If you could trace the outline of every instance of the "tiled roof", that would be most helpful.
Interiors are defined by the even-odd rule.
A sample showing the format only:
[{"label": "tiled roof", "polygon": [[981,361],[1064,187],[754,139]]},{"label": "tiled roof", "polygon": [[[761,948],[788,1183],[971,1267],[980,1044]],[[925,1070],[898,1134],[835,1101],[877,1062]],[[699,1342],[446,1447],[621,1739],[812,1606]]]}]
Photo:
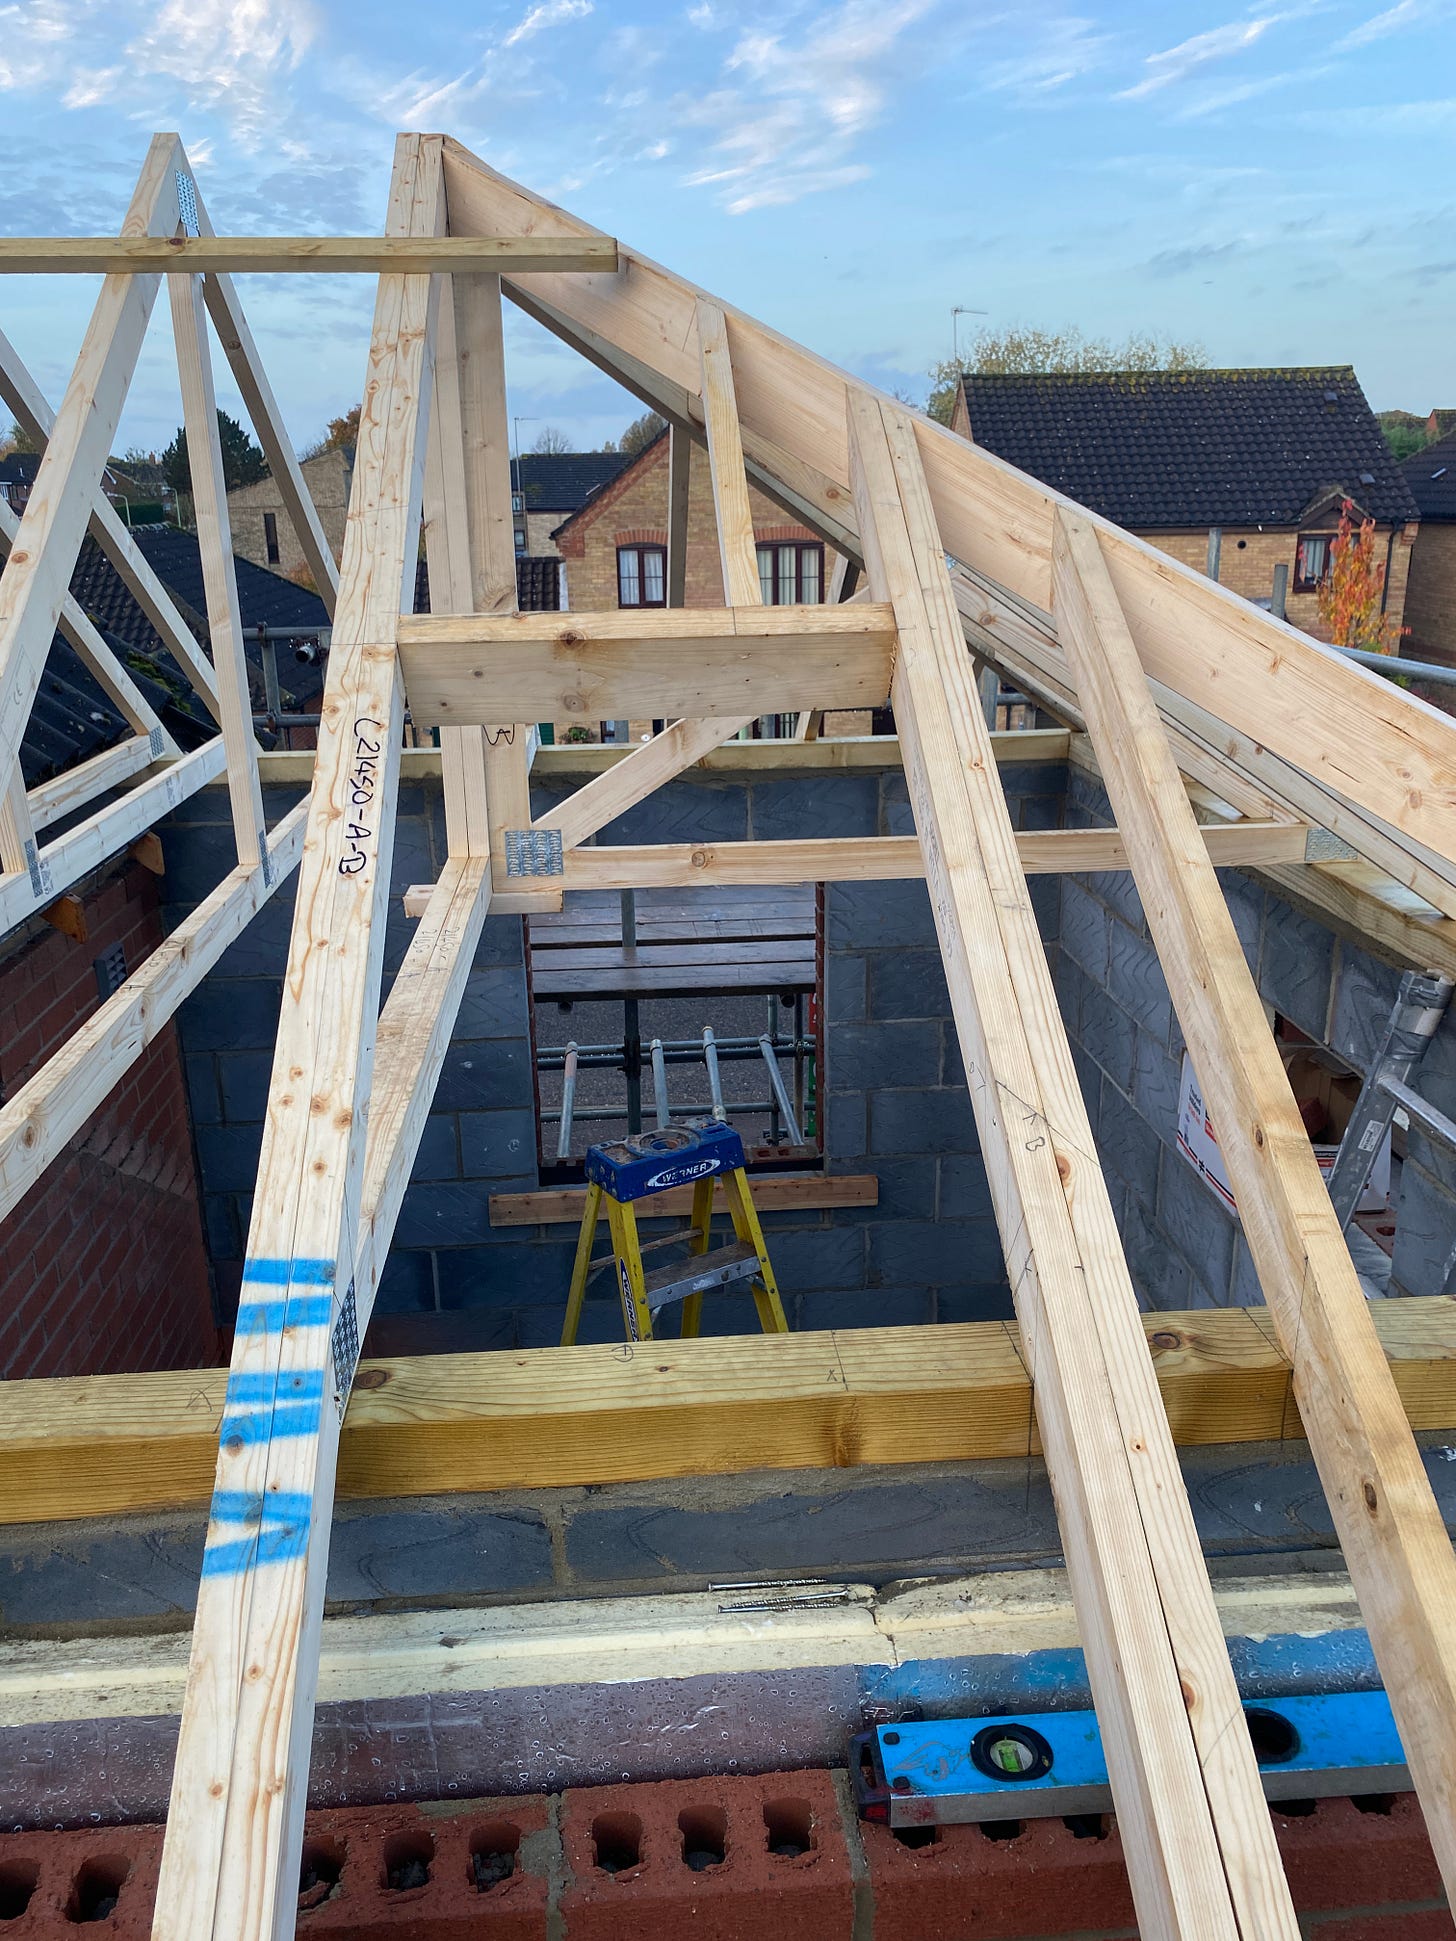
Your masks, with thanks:
[{"label": "tiled roof", "polygon": [[[212,721],[147,619],[97,544],[88,537],[82,544],[70,587],[74,598],[110,644],[180,743],[191,745],[212,731]],[[126,737],[129,728],[61,635],[55,635],[20,751],[26,783],[33,786]],[[240,557],[235,560],[243,626],[296,627],[302,632],[328,625],[327,613],[319,597]],[[139,528],[132,534],[137,545],[177,602],[183,618],[200,642],[208,636],[198,608],[205,604],[197,536],[170,529]],[[293,667],[286,655],[280,656],[280,676],[294,707],[303,708],[321,686],[321,669]],[[262,682],[257,646],[248,646],[256,698],[261,705]]]},{"label": "tiled roof", "polygon": [[592,493],[611,480],[630,460],[631,454],[595,452],[551,454],[524,453],[511,461],[512,488],[523,492],[526,510],[572,512],[582,506]]},{"label": "tiled roof", "polygon": [[966,375],[965,399],[974,441],[1088,508],[1133,530],[1171,528],[1293,526],[1331,492],[1347,494],[1378,521],[1415,519],[1416,505],[1350,366],[1337,367],[1056,375]]},{"label": "tiled roof", "polygon": [[[557,611],[560,607],[560,561],[555,555],[535,556],[517,554],[516,559],[517,598],[519,611]],[[427,613],[431,611],[428,571],[425,559],[422,555],[417,563],[414,612]]]},{"label": "tiled roof", "polygon": [[[131,730],[72,648],[58,633],[54,639],[21,742],[21,767],[27,786],[35,786],[126,738]],[[179,678],[172,673],[170,662],[165,668],[112,636],[107,638],[140,690],[183,747],[197,745],[212,729],[212,721],[192,695],[181,696]]]},{"label": "tiled roof", "polygon": [[1400,469],[1423,519],[1456,520],[1456,429],[1449,434],[1402,461]]}]

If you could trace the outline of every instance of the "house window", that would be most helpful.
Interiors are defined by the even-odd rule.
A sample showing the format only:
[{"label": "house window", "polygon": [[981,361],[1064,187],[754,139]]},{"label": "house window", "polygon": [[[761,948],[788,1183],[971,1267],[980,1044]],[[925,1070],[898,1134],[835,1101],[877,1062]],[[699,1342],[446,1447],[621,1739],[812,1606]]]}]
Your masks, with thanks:
[{"label": "house window", "polygon": [[513,514],[520,515],[525,511],[523,491],[513,491],[511,496],[512,510]]},{"label": "house window", "polygon": [[276,565],[280,563],[280,554],[276,514],[266,511],[263,516],[266,556],[268,565]]},{"label": "house window", "polygon": [[617,551],[619,607],[663,607],[666,603],[665,587],[666,551],[663,546],[622,546]]},{"label": "house window", "polygon": [[524,555],[527,550],[527,533],[521,528],[517,527],[514,531],[514,546],[517,554]]},{"label": "house window", "polygon": [[1321,584],[1329,575],[1333,534],[1301,534],[1297,540],[1293,591],[1305,593],[1316,592]]},{"label": "house window", "polygon": [[823,597],[823,546],[816,542],[761,543],[756,548],[762,600],[766,604],[821,604]]}]

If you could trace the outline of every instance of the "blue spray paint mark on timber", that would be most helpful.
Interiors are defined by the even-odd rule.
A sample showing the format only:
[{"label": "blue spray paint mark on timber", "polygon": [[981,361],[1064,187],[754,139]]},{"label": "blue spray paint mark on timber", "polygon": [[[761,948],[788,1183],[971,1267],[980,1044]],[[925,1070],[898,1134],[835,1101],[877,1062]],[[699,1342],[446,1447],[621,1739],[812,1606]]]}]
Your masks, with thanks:
[{"label": "blue spray paint mark on timber", "polygon": [[261,1565],[290,1561],[305,1554],[309,1534],[312,1499],[306,1492],[255,1492],[216,1491],[210,1513],[212,1525],[241,1524],[248,1527],[248,1535],[219,1542],[211,1541],[211,1529],[202,1564],[202,1576],[234,1575]]}]

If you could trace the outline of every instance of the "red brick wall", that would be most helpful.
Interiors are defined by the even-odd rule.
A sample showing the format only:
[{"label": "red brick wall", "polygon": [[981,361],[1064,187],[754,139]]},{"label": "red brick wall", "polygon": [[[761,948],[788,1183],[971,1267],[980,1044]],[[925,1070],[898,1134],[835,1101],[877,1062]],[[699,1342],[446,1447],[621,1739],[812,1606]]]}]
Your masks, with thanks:
[{"label": "red brick wall", "polygon": [[[170,1024],[0,1226],[0,1378],[45,1377],[213,1365],[217,1350],[181,1061],[174,1028]],[[94,960],[121,943],[131,973],[163,938],[155,879],[133,864],[97,889],[85,904],[87,935],[83,943],[48,927],[0,961],[0,1093],[9,1098],[100,1004]]]},{"label": "red brick wall", "polygon": [[[557,543],[567,565],[567,582],[571,607],[580,611],[612,609],[618,606],[617,546],[637,543],[666,544],[669,441],[661,439],[642,462],[630,467],[600,492]],[[690,607],[722,606],[724,597],[710,470],[706,452],[695,444],[691,455],[685,564],[685,604]],[[792,522],[782,509],[752,485],[749,494],[756,540],[813,540],[810,530]],[[825,590],[838,555],[826,546],[824,564]]]}]

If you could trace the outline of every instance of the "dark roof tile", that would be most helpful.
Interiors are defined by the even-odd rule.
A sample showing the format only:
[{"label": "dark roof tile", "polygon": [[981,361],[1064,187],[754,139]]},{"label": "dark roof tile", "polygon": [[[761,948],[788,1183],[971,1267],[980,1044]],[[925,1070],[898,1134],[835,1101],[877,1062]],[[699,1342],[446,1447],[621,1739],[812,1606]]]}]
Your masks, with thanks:
[{"label": "dark roof tile", "polygon": [[[555,555],[535,556],[517,554],[516,559],[517,598],[519,611],[557,611],[560,607],[560,561]],[[417,564],[414,606],[415,613],[431,612],[429,579],[426,561],[422,554]]]},{"label": "dark roof tile", "polygon": [[1423,520],[1456,520],[1456,430],[1445,437],[1402,461],[1400,469]]},{"label": "dark roof tile", "polygon": [[528,453],[511,460],[512,488],[522,492],[527,511],[571,512],[579,509],[594,492],[607,483],[629,462],[632,454],[596,452],[550,454]]},{"label": "dark roof tile", "polygon": [[1060,375],[967,375],[963,383],[974,441],[1093,511],[1129,529],[1291,526],[1328,494],[1346,492],[1379,521],[1415,519],[1416,505],[1350,366],[1334,367]]}]

